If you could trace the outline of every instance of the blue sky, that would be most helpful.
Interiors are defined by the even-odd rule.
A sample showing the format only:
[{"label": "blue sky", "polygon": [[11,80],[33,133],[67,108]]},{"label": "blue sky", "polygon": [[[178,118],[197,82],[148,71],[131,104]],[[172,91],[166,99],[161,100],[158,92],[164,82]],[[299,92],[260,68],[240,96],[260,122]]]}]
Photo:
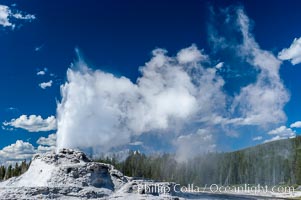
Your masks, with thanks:
[{"label": "blue sky", "polygon": [[[282,49],[290,47],[294,39],[301,37],[301,28],[298,23],[301,16],[299,9],[301,5],[300,1],[276,1],[272,3],[268,1],[203,1],[199,0],[179,1],[126,1],[120,0],[106,1],[40,1],[36,0],[28,1],[0,1],[0,61],[1,71],[0,76],[2,97],[0,101],[0,120],[2,124],[0,146],[0,158],[4,161],[18,153],[22,154],[26,151],[24,158],[36,151],[40,144],[41,151],[52,149],[53,140],[47,136],[56,132],[57,103],[61,102],[60,85],[70,81],[66,74],[72,63],[77,63],[75,48],[78,48],[82,57],[92,71],[101,70],[118,78],[122,76],[135,83],[138,77],[142,77],[139,67],[144,66],[153,58],[152,51],[157,48],[167,49],[169,57],[174,57],[181,50],[189,47],[193,44],[201,53],[210,57],[210,61],[202,65],[206,67],[224,63],[216,72],[225,83],[222,87],[222,95],[226,95],[224,110],[235,109],[234,100],[237,95],[236,105],[242,104],[243,94],[238,98],[241,89],[255,82],[262,68],[250,67],[255,64],[238,55],[235,49],[242,40],[241,33],[244,27],[233,24],[237,10],[241,9],[250,21],[248,22],[250,39],[255,38],[254,48],[267,51],[281,63],[279,74],[282,89],[277,86],[281,94],[274,90],[276,94],[273,98],[285,98],[274,105],[282,104],[277,109],[286,115],[268,124],[234,125],[234,121],[247,115],[245,111],[241,111],[240,115],[234,111],[230,114],[223,110],[223,117],[231,121],[217,128],[210,141],[219,150],[234,150],[262,143],[273,138],[285,138],[299,135],[301,124],[290,125],[301,120],[300,94],[301,82],[301,69],[298,59],[301,54],[297,39],[295,47],[289,49],[280,56]],[[190,143],[187,138],[205,137],[201,130],[204,124],[193,121],[176,130],[170,130],[171,121],[168,121],[168,131],[177,132],[176,136],[172,136],[160,127],[145,129],[127,137],[128,143],[116,143],[134,148],[151,149],[175,150],[175,146],[182,146],[176,142],[166,143],[166,138],[184,138],[182,150],[186,148],[185,142]],[[177,124],[182,124],[182,115],[176,113]],[[197,143],[196,147],[205,146],[206,142]],[[227,41],[221,42],[216,39],[222,37]],[[298,60],[294,64],[289,61],[293,58]],[[66,102],[72,97],[66,96]],[[129,143],[143,145],[129,145]],[[226,22],[228,15],[230,21]],[[6,17],[3,13],[10,14]],[[246,52],[245,57],[250,56]]]}]

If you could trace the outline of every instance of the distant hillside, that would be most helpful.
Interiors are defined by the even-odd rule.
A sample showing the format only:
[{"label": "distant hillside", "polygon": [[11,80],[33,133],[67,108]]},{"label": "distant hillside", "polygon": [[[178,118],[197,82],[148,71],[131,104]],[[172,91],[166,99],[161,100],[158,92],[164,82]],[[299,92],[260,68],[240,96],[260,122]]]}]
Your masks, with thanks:
[{"label": "distant hillside", "polygon": [[241,150],[232,152],[227,152],[207,153],[199,156],[185,163],[177,163],[173,155],[166,154],[158,156],[147,156],[143,154],[135,152],[131,152],[128,158],[122,162],[118,162],[114,159],[110,159],[102,160],[113,164],[126,175],[131,176],[135,176],[167,181],[174,181],[183,184],[189,184],[193,183],[198,185],[213,184],[231,185],[236,184],[266,184],[270,185],[287,184],[293,185],[296,184],[301,185],[301,137],[297,137],[293,139],[288,139],[270,142]]},{"label": "distant hillside", "polygon": [[252,183],[257,183],[273,185],[285,183],[288,184],[301,184],[301,137],[295,137],[297,138],[280,140],[255,146],[235,152],[221,154],[221,159],[218,164],[219,166],[218,173],[220,177],[219,183],[229,184]]}]

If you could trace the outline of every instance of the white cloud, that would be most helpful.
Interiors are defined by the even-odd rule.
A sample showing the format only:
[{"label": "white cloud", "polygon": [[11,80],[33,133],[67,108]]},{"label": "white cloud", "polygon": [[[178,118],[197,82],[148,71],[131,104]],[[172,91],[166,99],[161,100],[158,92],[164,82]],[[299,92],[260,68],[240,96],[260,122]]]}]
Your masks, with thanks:
[{"label": "white cloud", "polygon": [[223,67],[224,63],[225,62],[221,62],[219,63],[214,67],[217,69],[221,69]]},{"label": "white cloud", "polygon": [[14,143],[5,147],[4,148],[0,150],[0,165],[5,164],[3,165],[11,164],[22,161],[26,159],[27,161],[31,160],[32,156],[37,153],[43,153],[51,151],[55,151],[56,147],[55,146],[55,134],[51,134],[47,137],[48,138],[42,137],[38,140],[40,144],[36,149],[31,143],[22,141],[23,140],[18,140]]},{"label": "white cloud", "polygon": [[42,76],[46,74],[46,72],[42,70],[40,71],[39,72],[38,70],[37,75],[41,75]]},{"label": "white cloud", "polygon": [[16,143],[10,145],[5,147],[1,150],[0,151],[0,159],[2,164],[6,163],[7,162],[17,161],[28,160],[36,153],[35,149],[33,145],[27,142],[25,142],[21,140],[17,140]]},{"label": "white cloud", "polygon": [[40,145],[47,146],[56,146],[56,134],[49,134],[48,137],[40,137],[37,141],[36,143]]},{"label": "white cloud", "polygon": [[284,110],[283,111],[285,105],[289,100],[289,95],[280,78],[279,73],[281,62],[270,52],[260,49],[254,38],[250,33],[249,28],[250,27],[248,18],[244,13],[242,9],[237,9],[237,22],[243,37],[243,42],[238,49],[238,54],[250,64],[260,71],[257,77],[257,81],[242,88],[241,89],[239,94],[235,96],[232,107],[232,111],[238,111],[241,117],[235,122],[244,125],[261,125],[265,126],[271,124],[282,122],[286,121],[286,116]]},{"label": "white cloud", "polygon": [[44,120],[41,116],[31,115],[27,117],[27,115],[21,115],[19,118],[15,119],[13,119],[9,122],[4,122],[3,125],[6,126],[10,126],[16,128],[21,128],[31,132],[47,131],[56,130],[56,119],[54,116],[50,116]]},{"label": "white cloud", "polygon": [[263,139],[263,137],[262,136],[258,136],[251,139],[254,141],[259,141]]},{"label": "white cloud", "polygon": [[56,146],[47,146],[39,145],[36,150],[36,153],[42,154],[43,153],[50,152],[54,152],[56,150]]},{"label": "white cloud", "polygon": [[290,125],[290,128],[301,128],[301,121],[297,121],[293,123]]},{"label": "white cloud", "polygon": [[9,21],[10,10],[8,6],[0,5],[0,25],[4,26],[4,27],[8,26],[12,26],[12,25]]},{"label": "white cloud", "polygon": [[46,75],[46,74],[48,70],[49,69],[45,67],[44,69],[38,71],[37,74],[38,76],[42,76]]},{"label": "white cloud", "polygon": [[188,63],[202,61],[200,60],[204,61],[208,59],[208,56],[203,54],[202,52],[197,49],[196,45],[193,44],[188,48],[183,49],[179,51],[177,55],[177,59],[179,62],[180,63]]},{"label": "white cloud", "polygon": [[36,17],[33,15],[28,14],[24,14],[18,10],[12,9],[9,7],[5,5],[0,5],[0,26],[7,27],[15,28],[16,24],[11,21],[12,19],[15,20],[31,21],[35,19]]},{"label": "white cloud", "polygon": [[264,141],[264,142],[268,142],[282,139],[286,139],[295,137],[296,135],[295,130],[294,132],[291,128],[287,128],[286,126],[281,126],[277,128],[268,132],[268,134],[273,136],[272,138]]},{"label": "white cloud", "polygon": [[295,38],[290,47],[288,48],[283,49],[278,55],[278,58],[282,60],[288,60],[294,65],[299,64],[301,61],[301,37],[299,38]]},{"label": "white cloud", "polygon": [[47,82],[43,82],[38,85],[43,89],[46,89],[47,87],[51,87],[53,82],[52,80],[51,80]]},{"label": "white cloud", "polygon": [[37,153],[43,153],[51,151],[55,151],[56,149],[56,134],[50,134],[46,137],[40,137],[37,141],[36,143],[39,144],[39,145],[36,150]]}]

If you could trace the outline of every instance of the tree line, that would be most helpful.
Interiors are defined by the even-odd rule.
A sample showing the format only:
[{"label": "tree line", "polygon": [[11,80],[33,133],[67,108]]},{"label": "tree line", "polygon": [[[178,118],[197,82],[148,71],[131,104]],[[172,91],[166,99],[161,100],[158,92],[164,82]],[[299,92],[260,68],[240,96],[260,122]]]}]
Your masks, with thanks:
[{"label": "tree line", "polygon": [[26,160],[25,160],[20,163],[17,162],[13,165],[11,164],[7,166],[3,165],[0,166],[0,181],[3,181],[8,179],[12,177],[19,176],[24,173],[26,172],[29,167],[30,163],[27,163]]},{"label": "tree line", "polygon": [[148,155],[135,151],[131,151],[128,157],[123,161],[119,161],[115,158],[98,159],[99,162],[104,162],[112,164],[119,170],[128,176],[146,178],[163,181],[170,181],[179,183],[184,185],[191,184],[196,184],[202,186],[206,184],[234,185],[239,184],[254,184],[277,185],[282,184],[297,185],[301,185],[301,137],[297,137],[292,139],[281,140],[263,144],[238,151],[230,152],[209,152],[201,154],[193,159],[180,163],[176,161],[176,156],[171,154],[153,155]]}]

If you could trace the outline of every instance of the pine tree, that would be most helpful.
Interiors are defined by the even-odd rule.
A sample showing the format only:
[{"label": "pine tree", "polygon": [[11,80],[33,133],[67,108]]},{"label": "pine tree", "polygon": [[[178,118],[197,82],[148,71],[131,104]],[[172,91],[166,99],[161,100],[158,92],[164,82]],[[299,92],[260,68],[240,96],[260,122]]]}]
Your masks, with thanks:
[{"label": "pine tree", "polygon": [[4,166],[1,166],[0,169],[0,180],[3,180],[5,176],[6,170]]},{"label": "pine tree", "polygon": [[4,178],[5,180],[11,178],[12,176],[12,165],[9,165],[6,170],[5,177]]}]

